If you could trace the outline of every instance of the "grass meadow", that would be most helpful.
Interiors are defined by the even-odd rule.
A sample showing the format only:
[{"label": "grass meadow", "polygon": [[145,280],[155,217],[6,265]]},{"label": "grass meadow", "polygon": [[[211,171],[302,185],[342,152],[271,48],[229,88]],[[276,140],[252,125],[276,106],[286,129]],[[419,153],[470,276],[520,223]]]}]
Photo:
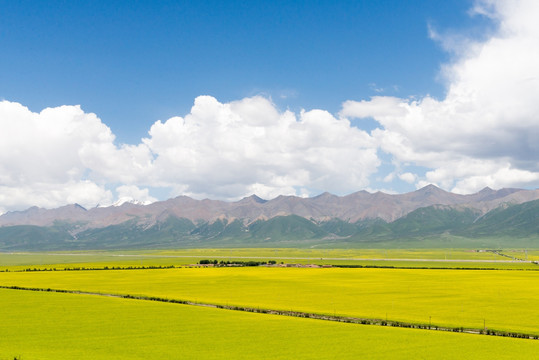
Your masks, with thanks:
[{"label": "grass meadow", "polygon": [[434,331],[348,324],[325,321],[232,311],[165,303],[94,296],[0,289],[0,307],[2,314],[0,324],[0,359],[75,359],[237,359],[357,359],[361,358],[376,359],[462,359],[464,354],[467,359],[501,359],[534,358],[538,349],[538,341]]}]

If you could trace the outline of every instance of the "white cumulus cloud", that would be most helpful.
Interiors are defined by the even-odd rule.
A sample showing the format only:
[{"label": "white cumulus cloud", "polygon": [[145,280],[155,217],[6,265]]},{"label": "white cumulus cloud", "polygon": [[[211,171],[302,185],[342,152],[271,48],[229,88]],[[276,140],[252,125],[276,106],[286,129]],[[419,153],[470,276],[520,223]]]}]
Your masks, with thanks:
[{"label": "white cumulus cloud", "polygon": [[0,101],[0,211],[25,208],[31,206],[53,207],[70,203],[79,203],[84,206],[92,206],[99,202],[110,201],[112,194],[101,185],[92,181],[85,176],[86,169],[78,152],[85,146],[113,143],[114,137],[109,128],[105,125],[93,114],[84,113],[79,106],[65,106],[45,109],[39,113],[35,113],[18,103],[6,101]]},{"label": "white cumulus cloud", "polygon": [[408,183],[413,183],[416,181],[417,177],[416,175],[409,172],[405,172],[407,173],[400,174],[399,177],[402,180]]},{"label": "white cumulus cloud", "polygon": [[339,193],[354,191],[367,185],[369,176],[376,171],[379,164],[374,140],[365,132],[351,126],[349,120],[336,118],[328,112],[320,110],[304,111],[297,115],[289,111],[279,112],[270,100],[258,96],[228,103],[221,103],[211,96],[199,96],[190,113],[184,117],[174,117],[164,122],[156,122],[143,142],[155,156],[152,171],[152,182],[154,186],[177,187],[182,193],[200,197],[204,196],[231,199],[256,193],[260,196],[270,198],[280,194],[303,194],[309,189],[333,191]]},{"label": "white cumulus cloud", "polygon": [[398,99],[391,97],[375,97],[368,101],[348,101],[343,104],[342,117],[372,117],[380,123],[380,128],[372,132],[383,150],[400,163],[410,163],[432,169],[419,183],[435,183],[448,189],[460,192],[473,192],[486,185],[496,188],[507,186],[534,186],[539,176],[539,104],[537,97],[539,85],[539,23],[536,19],[539,14],[539,1],[521,0],[503,1],[478,1],[474,9],[476,13],[487,15],[497,23],[497,29],[488,39],[481,42],[464,41],[455,61],[445,66],[442,73],[448,84],[446,97],[440,100],[427,96],[418,100]]},{"label": "white cumulus cloud", "polygon": [[335,117],[326,111],[320,110],[303,111],[298,114],[287,111],[281,113],[269,99],[257,96],[223,104],[211,96],[201,96],[196,98],[190,113],[183,117],[173,117],[164,122],[157,121],[139,144],[114,144],[115,137],[107,126],[94,114],[86,113],[78,106],[65,106],[45,109],[37,114],[18,103],[3,101],[0,105],[0,211],[21,209],[35,205],[49,208],[75,202],[87,207],[110,204],[118,200],[156,201],[147,188],[167,188],[171,195],[185,194],[200,198],[236,199],[255,193],[268,199],[281,194],[310,195],[326,190],[341,194],[354,191],[369,185],[369,176],[376,172],[379,165],[375,140],[366,132],[352,126],[348,120]]}]

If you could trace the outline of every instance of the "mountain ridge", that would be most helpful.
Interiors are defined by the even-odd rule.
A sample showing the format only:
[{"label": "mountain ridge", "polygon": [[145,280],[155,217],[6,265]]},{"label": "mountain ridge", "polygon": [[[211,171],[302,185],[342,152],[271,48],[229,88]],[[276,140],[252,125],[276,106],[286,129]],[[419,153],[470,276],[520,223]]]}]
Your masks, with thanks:
[{"label": "mountain ridge", "polygon": [[391,223],[378,219],[360,221],[353,223],[338,219],[318,222],[295,215],[280,216],[247,224],[240,219],[218,219],[212,223],[208,222],[194,223],[187,219],[170,216],[151,226],[141,225],[134,219],[118,224],[100,228],[93,228],[74,232],[73,224],[56,222],[53,226],[44,227],[28,225],[0,227],[0,251],[41,251],[127,249],[189,248],[218,247],[307,247],[400,248],[485,248],[489,249],[508,248],[537,248],[539,244],[539,199],[519,204],[505,204],[484,216],[478,216],[479,212],[468,208],[457,208],[446,205],[436,205],[420,208]]},{"label": "mountain ridge", "polygon": [[360,191],[344,196],[338,196],[326,192],[311,198],[305,198],[294,196],[279,196],[270,200],[264,200],[254,194],[235,202],[229,202],[208,199],[198,200],[185,196],[178,197],[145,205],[135,202],[125,202],[120,205],[115,204],[111,206],[86,209],[77,204],[66,205],[55,209],[46,209],[35,207],[22,211],[7,212],[0,217],[0,227],[21,225],[50,226],[59,221],[79,224],[79,229],[96,228],[119,224],[136,218],[138,224],[151,226],[168,217],[184,218],[194,222],[201,221],[214,222],[218,219],[232,221],[240,218],[246,225],[259,220],[266,220],[279,216],[297,215],[304,218],[319,221],[327,221],[333,218],[352,222],[377,219],[392,222],[407,215],[418,208],[435,205],[446,205],[477,210],[483,215],[505,203],[516,204],[539,199],[539,190],[511,189],[494,190],[486,188],[474,194],[463,195],[447,192],[433,185],[428,186],[409,193],[391,195],[381,192],[372,193]]}]

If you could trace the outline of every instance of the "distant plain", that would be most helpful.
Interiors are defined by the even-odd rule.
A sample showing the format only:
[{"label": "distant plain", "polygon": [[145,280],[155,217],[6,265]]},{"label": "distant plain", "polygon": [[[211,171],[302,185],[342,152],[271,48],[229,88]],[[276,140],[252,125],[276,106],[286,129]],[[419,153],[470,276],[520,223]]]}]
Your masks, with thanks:
[{"label": "distant plain", "polygon": [[[502,252],[505,256],[490,252],[467,249],[305,249],[283,248],[222,248],[214,249],[139,250],[111,251],[74,251],[52,252],[0,252],[0,270],[49,269],[58,269],[82,267],[91,268],[140,266],[182,266],[196,263],[202,259],[214,259],[227,261],[240,260],[274,260],[278,262],[306,264],[325,264],[375,266],[418,267],[457,267],[535,269],[539,270],[539,266],[529,262],[539,260],[539,250],[510,249]],[[508,255],[519,259],[528,259],[528,262],[514,261]]]}]

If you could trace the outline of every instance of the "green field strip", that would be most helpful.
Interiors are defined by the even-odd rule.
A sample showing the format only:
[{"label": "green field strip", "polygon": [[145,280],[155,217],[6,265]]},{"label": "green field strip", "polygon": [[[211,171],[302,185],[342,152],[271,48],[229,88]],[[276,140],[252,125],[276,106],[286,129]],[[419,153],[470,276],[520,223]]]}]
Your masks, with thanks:
[{"label": "green field strip", "polygon": [[148,301],[152,301],[186,305],[207,307],[219,309],[284,316],[304,318],[345,323],[406,328],[428,330],[452,332],[459,332],[473,334],[508,337],[535,340],[539,340],[539,335],[514,332],[499,331],[483,328],[443,327],[431,323],[427,324],[402,322],[385,319],[362,318],[348,317],[326,314],[321,314],[293,311],[285,311],[272,309],[244,307],[240,306],[230,306],[217,304],[198,302],[193,302],[188,300],[174,299],[126,294],[110,293],[102,293],[72,290],[44,288],[29,288],[14,286],[0,286],[0,289],[45,292],[66,293],[70,294],[99,296]]},{"label": "green field strip", "polygon": [[250,260],[263,261],[274,260],[278,262],[305,264],[353,265],[412,268],[483,268],[539,270],[539,265],[532,263],[536,251],[506,250],[515,258],[527,257],[530,261],[517,261],[490,251],[480,251],[447,249],[427,250],[347,250],[263,249],[191,249],[160,251],[153,250],[141,251],[64,252],[26,253],[0,253],[0,271],[17,271],[31,269],[58,269],[88,268],[182,266],[196,263],[202,259],[217,259],[227,261],[243,261]]},{"label": "green field strip", "polygon": [[[189,258],[209,257],[234,258],[270,257],[275,258],[311,258],[318,259],[322,258],[369,259],[439,259],[456,260],[460,259],[467,260],[505,260],[503,256],[486,250],[453,249],[322,249],[266,248],[237,248],[229,249],[225,248],[217,249],[206,249],[149,250],[101,251],[29,252],[8,252],[0,253],[0,259],[8,261],[10,260],[1,258],[6,255],[25,257],[27,258],[26,264],[38,264],[45,257],[62,259],[56,263],[67,262],[78,262],[77,258],[88,258],[101,261],[113,258],[129,258],[138,260],[146,258],[180,258],[184,257]],[[523,257],[525,252],[529,254],[531,261],[534,253],[539,254],[538,250],[506,250],[501,252],[513,253],[518,257]]]},{"label": "green field strip", "polygon": [[[392,269],[403,269],[458,270],[503,270],[526,271],[539,271],[539,266],[534,265],[530,267],[522,266],[522,262],[507,261],[510,265],[503,263],[450,262],[447,264],[442,264],[432,261],[416,262],[416,260],[404,261],[403,260],[386,262],[382,261],[358,261],[354,263],[346,262],[331,262],[327,261],[318,263],[314,263],[306,261],[296,263],[292,263],[271,265],[264,261],[260,261],[260,265],[247,265],[241,264],[250,261],[258,262],[258,259],[248,258],[228,260],[231,265],[225,264],[218,264],[210,267],[247,267],[251,266],[274,267],[317,267],[322,267],[326,266],[338,268],[369,268]],[[193,264],[183,265],[130,265],[123,263],[110,263],[105,264],[93,263],[46,265],[28,267],[22,266],[0,267],[0,272],[28,272],[51,271],[80,271],[103,270],[137,270],[166,269],[187,267],[194,268],[203,266],[197,263]],[[519,264],[516,266],[510,266],[516,263]]]}]

